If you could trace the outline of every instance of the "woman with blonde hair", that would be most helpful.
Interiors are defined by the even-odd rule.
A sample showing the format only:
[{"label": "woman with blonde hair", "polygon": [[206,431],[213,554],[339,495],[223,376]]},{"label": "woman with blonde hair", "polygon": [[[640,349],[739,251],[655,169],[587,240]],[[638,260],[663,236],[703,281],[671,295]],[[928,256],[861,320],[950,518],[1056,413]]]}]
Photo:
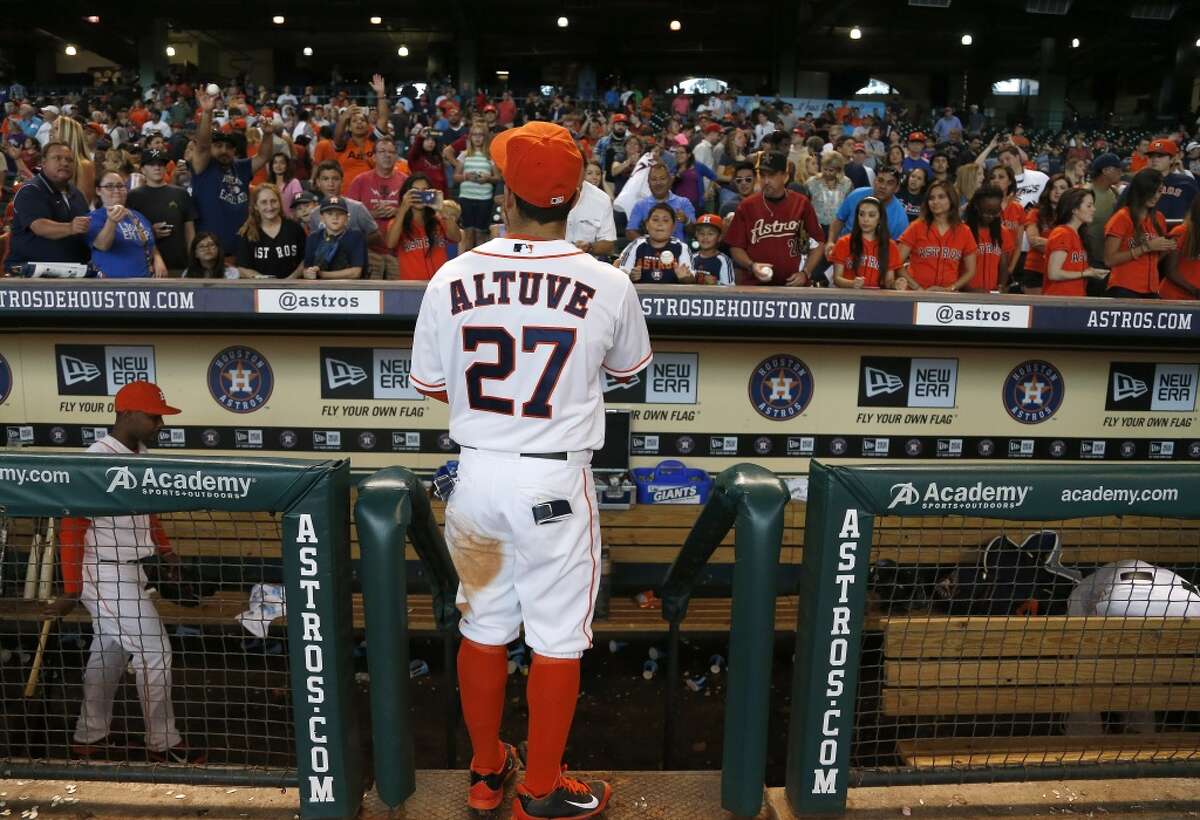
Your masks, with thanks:
[{"label": "woman with blonde hair", "polygon": [[460,225],[463,235],[459,252],[469,250],[487,239],[492,219],[494,184],[502,178],[490,157],[490,134],[485,123],[481,121],[471,125],[464,151],[453,162],[455,168],[454,179],[460,184],[458,201],[462,209]]},{"label": "woman with blonde hair", "polygon": [[88,149],[83,126],[72,118],[59,115],[52,127],[51,140],[67,144],[74,154],[76,161],[75,169],[71,181],[81,192],[90,204],[96,197],[96,174],[91,152]]},{"label": "woman with blonde hair", "polygon": [[297,278],[303,265],[306,236],[301,224],[285,217],[282,197],[278,188],[270,183],[263,183],[255,189],[246,221],[238,231],[236,250],[236,265],[241,278],[273,277],[280,279]]},{"label": "woman with blonde hair", "polygon": [[981,169],[973,163],[966,163],[958,169],[955,179],[955,186],[965,202],[969,202],[981,185]]},{"label": "woman with blonde hair", "polygon": [[805,187],[821,227],[827,233],[830,225],[846,196],[853,188],[853,184],[843,171],[845,163],[844,157],[840,153],[830,152],[820,157],[821,174],[807,179]]}]

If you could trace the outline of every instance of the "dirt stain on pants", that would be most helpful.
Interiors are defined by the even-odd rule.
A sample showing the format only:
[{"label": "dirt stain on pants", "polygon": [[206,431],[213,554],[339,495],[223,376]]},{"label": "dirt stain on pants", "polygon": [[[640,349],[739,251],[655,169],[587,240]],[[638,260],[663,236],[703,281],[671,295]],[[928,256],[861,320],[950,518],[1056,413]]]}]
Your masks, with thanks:
[{"label": "dirt stain on pants", "polygon": [[474,591],[486,587],[498,574],[504,563],[504,553],[500,540],[469,531],[458,521],[452,522],[447,519],[446,538],[449,552],[463,588],[464,597],[469,601]]}]

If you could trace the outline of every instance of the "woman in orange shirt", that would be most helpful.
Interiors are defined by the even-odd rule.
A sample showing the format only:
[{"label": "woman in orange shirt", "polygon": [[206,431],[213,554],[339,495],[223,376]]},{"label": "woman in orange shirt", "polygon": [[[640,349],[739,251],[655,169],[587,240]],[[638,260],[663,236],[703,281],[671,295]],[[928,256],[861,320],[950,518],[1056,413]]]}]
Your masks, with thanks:
[{"label": "woman in orange shirt", "polygon": [[1176,249],[1175,241],[1167,236],[1166,224],[1161,214],[1154,210],[1160,196],[1163,183],[1163,174],[1148,168],[1137,173],[1126,190],[1126,206],[1118,210],[1108,221],[1105,228],[1104,262],[1111,270],[1106,295],[1127,298],[1158,298],[1159,281],[1158,263],[1162,255]]},{"label": "woman in orange shirt", "polygon": [[1017,250],[1012,233],[1003,229],[1001,217],[1003,194],[999,189],[989,185],[979,188],[973,195],[964,212],[964,222],[975,237],[977,249],[976,275],[966,286],[965,290],[984,293],[1006,290],[1009,273],[1009,263]]},{"label": "woman in orange shirt", "polygon": [[907,265],[901,270],[902,278],[895,281],[897,289],[941,291],[957,291],[963,289],[974,277],[977,252],[976,241],[969,228],[962,223],[958,209],[959,195],[950,182],[938,181],[931,184],[926,194],[921,216],[911,223],[899,239],[901,258]]},{"label": "woman in orange shirt", "polygon": [[462,241],[458,220],[461,210],[456,202],[445,200],[441,191],[431,187],[429,178],[422,173],[416,173],[406,179],[399,192],[400,205],[384,240],[389,248],[394,248],[398,259],[398,279],[428,281],[448,258],[447,243]]},{"label": "woman in orange shirt", "polygon": [[1023,229],[1028,241],[1029,247],[1024,263],[1021,282],[1023,292],[1027,294],[1041,293],[1046,269],[1046,261],[1044,253],[1049,232],[1056,226],[1057,208],[1062,195],[1071,187],[1068,179],[1062,174],[1056,174],[1050,178],[1039,199],[1037,206],[1025,212]]},{"label": "woman in orange shirt", "polygon": [[1060,198],[1056,213],[1056,226],[1050,232],[1045,244],[1046,268],[1045,284],[1042,293],[1046,295],[1083,297],[1087,295],[1086,278],[1102,279],[1108,271],[1090,267],[1083,234],[1094,219],[1095,212],[1094,194],[1088,189],[1071,189]]},{"label": "woman in orange shirt", "polygon": [[[860,201],[857,207],[852,233],[840,238],[835,245],[831,259],[834,265],[833,280],[837,287],[858,289],[867,288],[879,288],[885,284],[889,285],[901,263],[901,255],[897,243],[890,239],[886,213],[879,200],[873,196],[867,196]],[[887,237],[886,247],[879,244],[879,237]]]},{"label": "woman in orange shirt", "polygon": [[[1018,196],[1016,177],[1011,168],[999,162],[989,173],[989,181],[992,186],[997,188],[1003,193],[1002,212],[1002,228],[1012,234],[1013,242],[1020,252],[1024,226],[1025,210]],[[1008,278],[1014,278],[1013,274],[1021,260],[1019,251],[1009,261]]]},{"label": "woman in orange shirt", "polygon": [[1177,242],[1177,249],[1168,256],[1165,277],[1160,285],[1159,296],[1164,299],[1191,300],[1200,299],[1200,197],[1194,197],[1189,211],[1182,224],[1174,228],[1170,235]]}]

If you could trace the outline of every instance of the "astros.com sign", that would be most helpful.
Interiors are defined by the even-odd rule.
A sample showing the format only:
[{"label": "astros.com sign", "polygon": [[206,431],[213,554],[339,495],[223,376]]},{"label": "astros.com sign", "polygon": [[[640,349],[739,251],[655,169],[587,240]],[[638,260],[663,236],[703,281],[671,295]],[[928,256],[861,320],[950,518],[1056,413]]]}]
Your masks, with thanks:
[{"label": "astros.com sign", "polygon": [[117,490],[139,492],[144,495],[215,499],[242,499],[247,496],[255,479],[241,476],[208,474],[201,470],[178,472],[155,470],[152,466],[138,472],[127,466],[119,466],[106,469],[106,477],[109,481],[107,492],[111,493]]},{"label": "astros.com sign", "polygon": [[963,509],[1015,509],[1021,507],[1032,489],[1032,485],[993,485],[981,481],[970,485],[947,485],[929,482],[922,491],[912,482],[894,484],[890,489],[892,496],[888,511],[899,507],[916,507],[922,510],[949,511]]}]

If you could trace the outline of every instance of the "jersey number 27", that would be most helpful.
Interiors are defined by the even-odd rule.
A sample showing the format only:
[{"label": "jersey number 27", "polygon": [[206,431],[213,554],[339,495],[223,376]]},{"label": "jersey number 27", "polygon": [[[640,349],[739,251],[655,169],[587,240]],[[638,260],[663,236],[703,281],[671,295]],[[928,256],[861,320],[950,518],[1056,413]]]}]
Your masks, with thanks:
[{"label": "jersey number 27", "polygon": [[[476,352],[484,345],[496,347],[496,360],[491,362],[474,362],[466,371],[467,395],[470,409],[510,416],[515,415],[515,403],[513,399],[494,396],[485,393],[483,381],[506,381],[517,369],[518,363],[515,338],[506,328],[494,326],[468,326],[462,328],[463,349],[467,352]],[[576,332],[574,328],[527,326],[521,329],[521,352],[532,353],[543,345],[551,347],[550,355],[530,397],[521,404],[521,417],[550,419],[553,412],[551,397],[575,344]]]}]

